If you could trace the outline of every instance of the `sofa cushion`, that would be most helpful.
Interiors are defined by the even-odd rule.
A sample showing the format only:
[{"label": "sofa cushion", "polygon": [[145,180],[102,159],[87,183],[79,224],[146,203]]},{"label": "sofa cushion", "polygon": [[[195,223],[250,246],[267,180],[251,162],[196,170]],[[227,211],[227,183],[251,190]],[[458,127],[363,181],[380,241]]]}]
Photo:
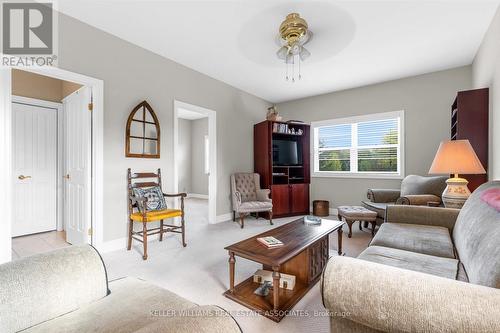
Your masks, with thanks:
[{"label": "sofa cushion", "polygon": [[366,208],[371,210],[377,212],[377,216],[381,218],[385,218],[385,211],[387,207],[387,205],[391,205],[395,204],[394,202],[386,203],[378,203],[367,201],[362,201],[362,205]]},{"label": "sofa cushion", "polygon": [[214,333],[242,333],[236,321],[230,314],[221,308],[213,305],[208,305],[206,306],[200,306],[193,309],[189,309],[185,311],[185,315],[175,316],[167,316],[148,325],[140,329],[136,333]]},{"label": "sofa cushion", "polygon": [[380,227],[378,232],[372,240],[370,245],[375,246],[381,246],[441,257],[446,258],[455,258],[453,245],[448,228],[441,227],[400,223],[383,223]]},{"label": "sofa cushion", "polygon": [[385,247],[377,246],[370,246],[361,253],[358,257],[360,259],[410,270],[434,275],[456,280],[458,269],[458,260],[454,259],[438,257],[424,254],[407,251]]},{"label": "sofa cushion", "polygon": [[273,206],[271,202],[265,201],[249,201],[241,204],[239,208],[239,212],[253,212],[260,211],[271,210]]},{"label": "sofa cushion", "polygon": [[165,289],[135,278],[125,278],[108,283],[111,291],[107,297],[83,306],[77,310],[30,328],[25,332],[44,332],[48,333],[57,332],[75,333],[88,332],[133,332],[162,318],[166,315],[171,315],[172,311],[178,311],[196,307],[197,305]]},{"label": "sofa cushion", "polygon": [[481,194],[488,189],[500,188],[500,181],[494,181],[482,185],[470,196],[461,210],[456,222],[453,232],[453,238],[459,258],[463,264],[470,282],[495,288],[500,288],[500,212],[481,199]]}]

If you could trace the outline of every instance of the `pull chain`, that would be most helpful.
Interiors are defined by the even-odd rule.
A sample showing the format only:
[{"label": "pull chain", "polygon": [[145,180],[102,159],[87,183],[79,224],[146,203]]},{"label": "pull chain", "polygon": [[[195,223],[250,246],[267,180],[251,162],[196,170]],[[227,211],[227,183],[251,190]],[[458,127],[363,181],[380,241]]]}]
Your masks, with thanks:
[{"label": "pull chain", "polygon": [[288,71],[288,62],[286,60],[285,58],[285,61],[286,75],[285,77],[287,82],[289,80]]},{"label": "pull chain", "polygon": [[299,70],[298,79],[301,80],[301,62],[300,55],[298,59],[298,64]]}]

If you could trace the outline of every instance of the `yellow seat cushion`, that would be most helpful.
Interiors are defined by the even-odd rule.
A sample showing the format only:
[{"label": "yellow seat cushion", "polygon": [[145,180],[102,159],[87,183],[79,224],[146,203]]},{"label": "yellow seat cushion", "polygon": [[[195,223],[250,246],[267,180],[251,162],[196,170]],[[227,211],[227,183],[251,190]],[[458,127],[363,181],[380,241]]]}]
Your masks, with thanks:
[{"label": "yellow seat cushion", "polygon": [[143,214],[139,212],[138,212],[131,214],[130,218],[134,221],[138,222],[152,222],[161,220],[171,218],[177,217],[182,215],[182,211],[177,209],[165,209],[163,210],[151,211],[146,213],[146,220],[144,221]]}]

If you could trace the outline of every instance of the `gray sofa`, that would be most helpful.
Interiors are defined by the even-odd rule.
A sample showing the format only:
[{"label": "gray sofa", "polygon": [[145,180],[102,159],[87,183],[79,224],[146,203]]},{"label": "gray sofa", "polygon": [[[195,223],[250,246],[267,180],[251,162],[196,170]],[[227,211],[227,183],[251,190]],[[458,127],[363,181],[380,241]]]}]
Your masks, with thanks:
[{"label": "gray sofa", "polygon": [[0,265],[0,332],[4,333],[21,331],[26,332],[79,332],[142,332],[241,332],[233,317],[217,306],[199,306],[169,291],[135,278],[124,278],[108,283],[105,266],[98,252],[89,245],[85,246],[74,246]]},{"label": "gray sofa", "polygon": [[415,206],[387,206],[386,220],[366,250],[361,253],[358,258],[334,257],[328,263],[322,276],[322,292],[324,305],[331,313],[331,332],[500,332],[500,213],[481,199],[481,192],[493,187],[500,188],[500,180],[482,185],[474,192],[461,210]]},{"label": "gray sofa", "polygon": [[367,194],[368,201],[362,201],[363,207],[371,210],[377,212],[377,225],[381,225],[384,221],[386,207],[389,205],[427,205],[432,202],[436,202],[438,205],[441,204],[441,196],[446,186],[446,179],[449,177],[441,176],[426,177],[417,175],[409,175],[402,180],[400,189],[368,189]]}]

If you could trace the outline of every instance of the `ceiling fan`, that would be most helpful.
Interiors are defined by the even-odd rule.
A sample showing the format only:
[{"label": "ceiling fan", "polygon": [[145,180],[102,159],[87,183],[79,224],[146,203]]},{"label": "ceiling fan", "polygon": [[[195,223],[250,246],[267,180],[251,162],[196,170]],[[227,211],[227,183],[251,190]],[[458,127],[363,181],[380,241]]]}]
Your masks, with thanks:
[{"label": "ceiling fan", "polygon": [[[278,58],[284,61],[286,66],[286,73],[285,80],[295,82],[295,64],[297,61],[298,67],[298,79],[301,80],[301,75],[300,66],[301,62],[308,58],[312,54],[303,46],[312,39],[313,33],[308,28],[307,22],[297,13],[289,13],[279,27],[279,32],[276,38],[276,42],[280,47],[276,54],[277,54]],[[289,66],[291,66],[291,73],[289,73]]]}]

